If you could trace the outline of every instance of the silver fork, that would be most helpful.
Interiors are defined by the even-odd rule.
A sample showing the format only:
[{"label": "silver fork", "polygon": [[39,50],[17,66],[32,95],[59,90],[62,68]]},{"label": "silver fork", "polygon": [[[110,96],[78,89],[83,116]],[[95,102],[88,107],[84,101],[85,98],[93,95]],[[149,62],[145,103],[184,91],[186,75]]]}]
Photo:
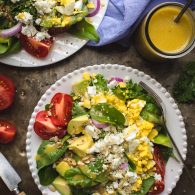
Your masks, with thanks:
[{"label": "silver fork", "polygon": [[172,136],[167,126],[166,121],[166,108],[161,98],[156,94],[152,88],[151,88],[145,83],[141,81],[139,83],[148,93],[150,95],[153,97],[156,103],[159,107],[161,109],[163,122],[164,122],[164,126],[167,131],[167,133],[172,142],[173,145],[180,159],[183,164],[186,171],[190,180],[195,184],[195,181],[186,164],[185,165],[185,161],[182,156]]}]

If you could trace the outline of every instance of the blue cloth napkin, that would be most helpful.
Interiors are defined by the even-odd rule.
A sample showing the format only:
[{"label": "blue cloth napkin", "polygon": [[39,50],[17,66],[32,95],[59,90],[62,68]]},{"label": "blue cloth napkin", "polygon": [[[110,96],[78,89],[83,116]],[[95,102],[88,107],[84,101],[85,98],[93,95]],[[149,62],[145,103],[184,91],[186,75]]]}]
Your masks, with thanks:
[{"label": "blue cloth napkin", "polygon": [[[124,46],[128,46],[130,42],[129,41],[130,38],[135,29],[138,25],[144,16],[155,6],[160,3],[165,2],[179,2],[184,4],[188,1],[186,0],[109,0],[108,7],[106,13],[102,22],[99,28],[98,27],[98,32],[100,36],[100,43],[88,42],[89,47],[90,46],[101,46],[109,44],[114,42],[118,42],[118,41]],[[194,1],[191,8],[195,8],[195,0]]]}]

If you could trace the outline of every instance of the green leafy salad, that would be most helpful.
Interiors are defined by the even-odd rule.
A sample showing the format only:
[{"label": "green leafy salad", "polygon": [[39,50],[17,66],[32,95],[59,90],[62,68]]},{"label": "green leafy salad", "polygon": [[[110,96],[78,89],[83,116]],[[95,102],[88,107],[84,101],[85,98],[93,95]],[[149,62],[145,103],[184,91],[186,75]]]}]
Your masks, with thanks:
[{"label": "green leafy salad", "polygon": [[47,186],[52,190],[56,190],[63,195],[136,195],[157,194],[164,191],[165,166],[170,156],[173,156],[173,151],[172,144],[165,130],[162,118],[162,113],[154,101],[143,88],[126,77],[123,79],[114,77],[107,80],[100,74],[95,74],[83,73],[83,79],[72,86],[72,91],[71,95],[60,93],[55,94],[50,103],[45,106],[45,110],[41,111],[37,114],[34,126],[35,133],[43,139],[43,140],[37,152],[36,160],[39,178],[42,185]]},{"label": "green leafy salad", "polygon": [[91,22],[90,17],[94,16],[98,13],[101,8],[100,0],[0,0],[0,57],[11,53],[16,52],[23,48],[29,53],[38,58],[43,58],[47,56],[51,47],[52,47],[54,41],[53,36],[61,33],[68,32],[82,39],[91,40],[97,42],[99,41],[99,36]]}]

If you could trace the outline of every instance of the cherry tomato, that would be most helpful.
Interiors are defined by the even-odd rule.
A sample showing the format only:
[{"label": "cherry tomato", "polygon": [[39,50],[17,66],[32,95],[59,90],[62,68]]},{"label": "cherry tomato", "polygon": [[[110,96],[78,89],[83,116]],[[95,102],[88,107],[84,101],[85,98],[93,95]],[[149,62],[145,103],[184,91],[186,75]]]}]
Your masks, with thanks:
[{"label": "cherry tomato", "polygon": [[73,101],[71,96],[63,93],[58,93],[52,98],[51,103],[52,107],[51,108],[51,119],[54,125],[61,126],[67,126],[68,122],[71,120],[72,114]]},{"label": "cherry tomato", "polygon": [[6,144],[11,142],[14,138],[16,134],[16,127],[14,125],[7,121],[1,120],[0,121],[0,143],[2,144]]},{"label": "cherry tomato", "polygon": [[66,131],[64,128],[56,126],[52,123],[51,117],[49,116],[48,115],[47,111],[41,111],[37,114],[34,126],[34,129],[35,133],[43,139],[46,140],[50,139],[51,137],[58,136],[60,138],[61,138],[65,135]]},{"label": "cherry tomato", "polygon": [[148,194],[152,195],[155,195],[160,193],[164,191],[164,187],[165,187],[164,183],[165,169],[165,162],[163,157],[161,153],[159,148],[156,145],[154,148],[154,160],[156,164],[155,167],[156,165],[156,173],[161,175],[162,180],[161,181],[157,181],[155,182],[151,192]]},{"label": "cherry tomato", "polygon": [[32,37],[28,37],[24,35],[21,32],[20,37],[20,41],[23,48],[29,53],[34,56],[38,58],[43,58],[47,56],[53,44],[53,40],[52,38],[43,40],[42,41],[38,41],[34,38]]},{"label": "cherry tomato", "polygon": [[0,75],[0,110],[3,110],[9,107],[13,102],[15,91],[15,89],[13,81],[7,77],[2,75]]}]

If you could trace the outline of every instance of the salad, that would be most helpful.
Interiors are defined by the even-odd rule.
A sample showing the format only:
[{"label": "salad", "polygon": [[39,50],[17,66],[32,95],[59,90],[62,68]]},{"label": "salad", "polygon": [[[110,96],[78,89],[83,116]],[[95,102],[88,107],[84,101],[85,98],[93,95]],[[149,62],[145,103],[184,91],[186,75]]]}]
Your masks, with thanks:
[{"label": "salad", "polygon": [[36,160],[39,179],[41,184],[48,187],[52,191],[56,190],[63,195],[143,195],[147,194],[151,195],[158,194],[164,191],[165,166],[170,156],[174,157],[172,145],[165,128],[162,119],[162,113],[153,100],[143,88],[128,78],[111,78],[107,81],[104,76],[100,74],[94,74],[84,73],[82,80],[72,85],[72,94],[59,93],[55,94],[50,103],[45,106],[45,110],[41,111],[37,114],[34,126],[35,133],[43,139],[43,140],[37,151]]},{"label": "salad", "polygon": [[99,41],[99,37],[94,27],[91,23],[90,18],[96,15],[99,11],[101,7],[100,0],[0,0],[0,57],[12,53],[19,51],[22,47],[30,54],[38,58],[43,58],[47,56],[51,48],[55,41],[53,37],[58,34],[66,32],[70,33],[82,39],[91,40],[97,42]]}]

